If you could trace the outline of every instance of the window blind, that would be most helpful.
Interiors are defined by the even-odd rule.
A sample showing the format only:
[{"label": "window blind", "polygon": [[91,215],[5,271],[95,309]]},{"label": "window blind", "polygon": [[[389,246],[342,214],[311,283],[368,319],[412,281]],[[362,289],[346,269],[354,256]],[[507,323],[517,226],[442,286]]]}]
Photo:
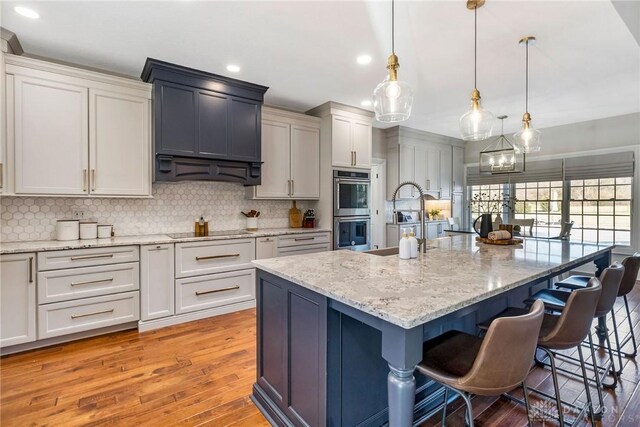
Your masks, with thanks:
[{"label": "window blind", "polygon": [[526,171],[521,173],[488,175],[480,174],[477,166],[467,168],[467,185],[478,185],[501,184],[513,183],[536,182],[562,181],[563,177],[563,163],[562,159],[552,159],[554,160],[536,161],[526,161]]},{"label": "window blind", "polygon": [[577,157],[565,159],[565,180],[575,180],[605,178],[611,178],[632,177],[634,174],[634,151],[611,153],[609,154]]}]

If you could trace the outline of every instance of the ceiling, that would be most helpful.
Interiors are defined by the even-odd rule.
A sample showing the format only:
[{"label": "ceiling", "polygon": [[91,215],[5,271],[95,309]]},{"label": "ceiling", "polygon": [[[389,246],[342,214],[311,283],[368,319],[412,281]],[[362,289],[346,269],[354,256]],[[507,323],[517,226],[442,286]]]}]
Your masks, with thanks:
[{"label": "ceiling", "polygon": [[[362,100],[370,98],[373,88],[384,78],[386,61],[390,48],[390,2],[339,1],[231,2],[167,1],[163,2],[107,1],[2,1],[0,25],[16,33],[26,52],[139,77],[147,56],[228,76],[226,65],[234,62],[243,68],[233,77],[269,86],[266,103],[303,111],[330,100],[358,106]],[[534,126],[541,128],[640,111],[640,49],[632,33],[610,1],[489,1],[478,11],[478,85],[485,107],[496,115],[509,114],[504,130],[516,131],[524,109],[524,50],[517,42],[524,35],[536,35],[538,43],[530,49],[530,109]],[[396,7],[396,51],[400,60],[399,78],[412,84],[415,99],[411,118],[404,125],[441,134],[459,137],[458,118],[467,110],[473,84],[473,13],[466,9],[464,0],[411,2],[398,0]],[[30,20],[13,12],[16,5],[29,6],[41,14],[39,20]],[[356,57],[367,52],[374,60],[367,66],[356,64]]]}]

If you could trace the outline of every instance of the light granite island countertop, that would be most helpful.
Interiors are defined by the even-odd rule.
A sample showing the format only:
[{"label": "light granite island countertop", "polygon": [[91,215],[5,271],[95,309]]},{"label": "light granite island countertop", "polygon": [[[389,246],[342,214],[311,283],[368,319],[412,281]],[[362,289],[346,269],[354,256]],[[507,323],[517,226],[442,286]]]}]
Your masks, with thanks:
[{"label": "light granite island countertop", "polygon": [[[257,270],[258,352],[258,374],[252,397],[265,415],[276,425],[305,422],[311,425],[380,425],[388,422],[393,426],[410,426],[413,420],[433,414],[442,402],[441,388],[427,379],[419,379],[417,395],[414,367],[422,359],[422,342],[453,328],[474,333],[476,323],[491,317],[510,305],[522,306],[522,301],[538,290],[547,286],[555,276],[592,261],[600,271],[610,263],[612,246],[586,244],[547,239],[525,239],[522,245],[510,246],[486,245],[475,241],[475,235],[462,234],[427,241],[427,251],[414,260],[400,260],[397,255],[384,256],[348,251],[338,251],[254,261]],[[287,398],[287,387],[305,399],[314,401],[313,410],[281,405],[279,399]],[[310,370],[319,373],[317,377],[308,375]]]}]

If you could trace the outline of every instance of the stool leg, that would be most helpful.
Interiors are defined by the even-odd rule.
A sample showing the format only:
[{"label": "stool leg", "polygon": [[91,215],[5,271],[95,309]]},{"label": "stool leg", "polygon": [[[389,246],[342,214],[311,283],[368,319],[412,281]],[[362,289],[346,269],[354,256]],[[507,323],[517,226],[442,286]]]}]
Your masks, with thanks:
[{"label": "stool leg", "polygon": [[551,351],[543,347],[539,347],[546,353],[550,361],[552,377],[554,387],[556,402],[557,407],[558,411],[559,427],[564,427],[564,419],[563,412],[562,403],[560,395],[560,390],[555,362],[555,359]]},{"label": "stool leg", "polygon": [[618,379],[618,374],[615,365],[615,361],[612,349],[611,341],[608,335],[605,340],[607,352],[608,352],[609,359],[611,360],[611,364],[610,373],[613,378],[613,382],[612,384],[607,386],[607,388],[614,389],[616,388]]},{"label": "stool leg", "polygon": [[635,357],[637,354],[637,346],[633,325],[631,318],[631,315],[628,303],[628,300],[626,295],[624,295],[623,298],[625,305],[627,316],[627,320],[628,320],[633,347],[633,351],[634,352],[626,354],[630,357]]},{"label": "stool leg", "polygon": [[530,401],[529,403],[528,389],[525,382],[523,380],[522,385],[524,399],[527,415],[528,423],[529,427],[533,427],[533,422],[531,418]]},{"label": "stool leg", "polygon": [[470,395],[464,392],[459,392],[461,397],[462,397],[465,402],[466,406],[466,413],[465,417],[466,425],[469,427],[474,427],[473,413],[471,400]]},{"label": "stool leg", "polygon": [[[584,359],[583,355],[582,346],[578,344],[578,352],[581,365],[581,369],[587,398],[587,404],[589,409],[589,413],[591,424],[595,427],[595,422],[593,404],[591,397],[591,395],[588,378],[587,376]],[[597,370],[596,370],[594,366],[594,369],[597,375]]]},{"label": "stool leg", "polygon": [[603,410],[604,406],[603,396],[602,391],[603,390],[601,381],[600,376],[599,369],[597,366],[594,347],[592,337],[590,332],[588,336],[589,340],[590,351],[592,359],[592,362],[594,366],[594,370],[597,390],[599,402],[599,406],[597,414],[601,414]]},{"label": "stool leg", "polygon": [[445,427],[446,425],[447,410],[448,398],[448,389],[449,388],[445,387],[444,398],[444,402],[442,414],[442,421],[441,423],[442,427]]},{"label": "stool leg", "polygon": [[612,308],[611,313],[611,314],[615,338],[618,351],[617,350],[619,365],[619,370],[616,371],[616,375],[618,375],[622,373],[623,364],[622,359],[622,349],[621,349],[619,336],[617,328],[617,323],[614,310]]}]

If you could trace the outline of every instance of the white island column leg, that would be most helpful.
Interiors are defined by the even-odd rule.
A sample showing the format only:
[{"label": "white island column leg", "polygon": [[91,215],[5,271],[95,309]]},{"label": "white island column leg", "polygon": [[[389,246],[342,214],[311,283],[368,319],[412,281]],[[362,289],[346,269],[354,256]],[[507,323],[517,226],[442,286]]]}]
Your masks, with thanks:
[{"label": "white island column leg", "polygon": [[416,382],[414,376],[415,367],[422,360],[422,343],[423,331],[421,326],[410,329],[404,329],[386,322],[382,329],[382,356],[388,362],[390,370],[387,379],[388,402],[389,408],[389,427],[410,427],[413,423],[413,418]]}]

